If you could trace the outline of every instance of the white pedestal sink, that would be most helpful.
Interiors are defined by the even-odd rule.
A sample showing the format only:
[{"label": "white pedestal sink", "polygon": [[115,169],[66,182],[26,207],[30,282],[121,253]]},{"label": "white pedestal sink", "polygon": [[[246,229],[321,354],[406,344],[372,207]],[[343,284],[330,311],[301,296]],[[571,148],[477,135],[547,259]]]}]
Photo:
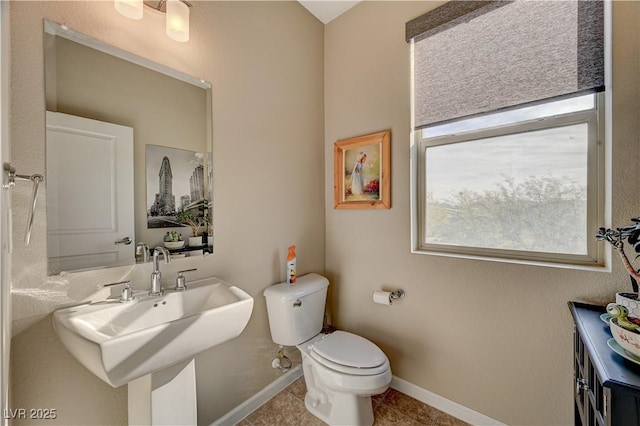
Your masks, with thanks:
[{"label": "white pedestal sink", "polygon": [[[192,412],[195,408],[195,378],[193,357],[198,353],[237,337],[247,325],[253,308],[253,299],[246,292],[217,278],[209,278],[190,282],[186,291],[177,292],[171,291],[162,296],[137,295],[134,301],[121,303],[111,300],[62,309],[53,314],[54,328],[62,343],[81,364],[98,377],[115,388],[133,381],[137,396],[145,388],[152,406],[146,423],[161,424],[176,424],[176,419],[163,419],[162,406],[167,404],[186,403],[186,395],[193,390],[193,406],[180,412]],[[139,413],[139,400],[133,405],[130,397],[130,422],[133,416],[139,421],[148,414]],[[179,424],[195,424],[195,419],[182,419]]]}]

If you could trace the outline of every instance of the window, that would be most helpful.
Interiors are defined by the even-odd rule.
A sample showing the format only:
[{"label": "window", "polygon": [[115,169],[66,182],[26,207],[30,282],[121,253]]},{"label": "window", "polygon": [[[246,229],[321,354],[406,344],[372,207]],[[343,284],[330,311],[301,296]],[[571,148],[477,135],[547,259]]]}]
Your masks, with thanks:
[{"label": "window", "polygon": [[602,155],[601,133],[598,124],[601,120],[601,96],[592,94],[532,107],[426,128],[418,131],[419,179],[421,230],[420,250],[548,261],[563,261],[588,264],[594,262],[595,241],[592,230],[597,229],[599,182],[599,159]]},{"label": "window", "polygon": [[[450,2],[407,24],[407,39],[412,42],[414,140],[412,149],[413,239],[414,252],[520,261],[578,265],[601,264],[594,234],[603,221],[604,161],[604,40],[603,31],[604,9],[601,2],[530,2],[517,0],[512,2]],[[517,29],[516,37],[495,37]],[[586,51],[584,44],[593,43]]]}]

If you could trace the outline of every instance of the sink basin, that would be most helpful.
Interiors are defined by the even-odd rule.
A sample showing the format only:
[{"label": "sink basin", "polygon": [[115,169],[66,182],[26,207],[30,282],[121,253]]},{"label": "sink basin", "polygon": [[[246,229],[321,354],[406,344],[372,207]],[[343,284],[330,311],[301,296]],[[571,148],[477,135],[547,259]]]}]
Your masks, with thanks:
[{"label": "sink basin", "polygon": [[62,343],[81,364],[111,386],[116,387],[179,362],[193,358],[198,353],[237,337],[247,325],[253,308],[253,298],[244,291],[217,278],[189,281],[187,290],[179,292],[170,291],[161,297],[139,294],[133,302],[105,301],[56,310],[53,315],[54,328]]}]

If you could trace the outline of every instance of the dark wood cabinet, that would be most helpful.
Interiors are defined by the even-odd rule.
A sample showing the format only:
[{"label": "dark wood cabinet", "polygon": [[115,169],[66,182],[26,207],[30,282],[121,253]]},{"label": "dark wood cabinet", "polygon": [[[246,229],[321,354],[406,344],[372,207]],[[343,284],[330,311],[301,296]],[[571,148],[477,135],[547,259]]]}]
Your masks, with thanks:
[{"label": "dark wood cabinet", "polygon": [[574,319],[574,381],[575,425],[586,426],[640,426],[640,365],[625,359],[611,350],[606,343],[612,337],[608,325],[599,318],[605,311],[604,307],[570,301],[569,306]]}]

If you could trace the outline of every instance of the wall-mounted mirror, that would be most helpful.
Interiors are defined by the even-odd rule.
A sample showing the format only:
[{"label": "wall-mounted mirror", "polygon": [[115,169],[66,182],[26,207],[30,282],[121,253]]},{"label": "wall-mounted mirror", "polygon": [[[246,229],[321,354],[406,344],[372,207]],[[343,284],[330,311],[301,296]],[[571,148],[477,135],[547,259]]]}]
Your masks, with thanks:
[{"label": "wall-mounted mirror", "polygon": [[[212,251],[213,240],[211,221],[212,206],[211,95],[210,84],[116,48],[52,22],[45,21],[45,81],[47,138],[46,145],[48,273],[52,275],[62,272],[125,265],[144,260],[144,247],[167,246],[177,258]],[[204,238],[188,240],[195,233]]]}]

